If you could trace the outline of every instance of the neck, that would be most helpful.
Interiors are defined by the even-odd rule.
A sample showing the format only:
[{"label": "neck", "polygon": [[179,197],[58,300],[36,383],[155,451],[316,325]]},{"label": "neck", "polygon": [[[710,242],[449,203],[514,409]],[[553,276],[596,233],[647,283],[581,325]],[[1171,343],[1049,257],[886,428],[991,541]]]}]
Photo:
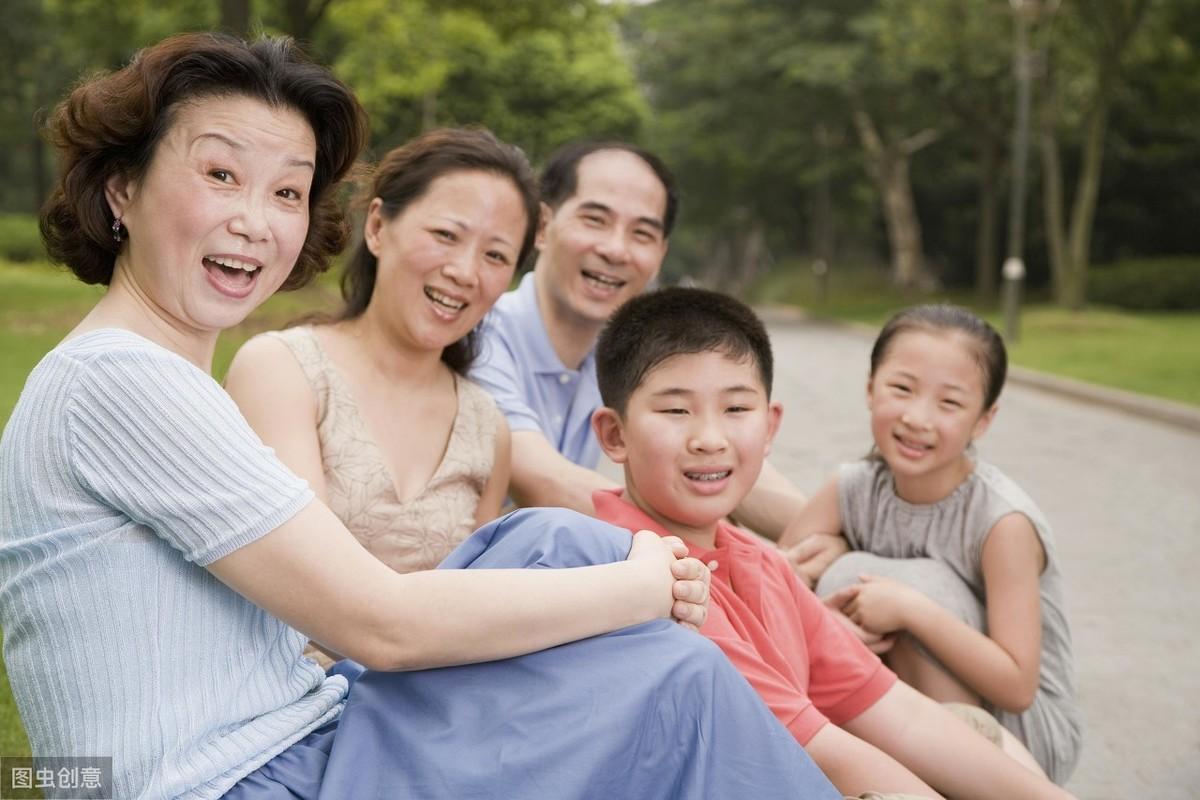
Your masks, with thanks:
[{"label": "neck", "polygon": [[213,356],[220,331],[202,330],[185,325],[174,318],[129,278],[127,273],[118,262],[106,293],[68,337],[102,328],[119,328],[133,332],[184,358],[205,372],[211,375]]},{"label": "neck", "polygon": [[374,306],[369,306],[361,316],[335,324],[335,329],[355,344],[355,350],[378,374],[391,383],[409,383],[421,385],[431,385],[446,367],[441,361],[442,350],[418,348],[404,342],[381,320]]},{"label": "neck", "polygon": [[904,501],[918,505],[928,505],[939,502],[949,496],[970,476],[974,469],[974,462],[964,453],[961,458],[934,473],[930,473],[912,478],[906,478],[893,472],[893,481],[896,494]]},{"label": "neck", "polygon": [[580,317],[555,298],[548,288],[545,278],[546,271],[538,271],[535,265],[534,278],[539,311],[555,353],[566,368],[578,369],[594,346],[604,324]]},{"label": "neck", "polygon": [[663,515],[641,497],[634,484],[627,468],[625,497],[657,523],[663,530],[684,540],[687,544],[706,550],[712,550],[716,545],[716,532],[719,519],[697,525],[684,524]]}]

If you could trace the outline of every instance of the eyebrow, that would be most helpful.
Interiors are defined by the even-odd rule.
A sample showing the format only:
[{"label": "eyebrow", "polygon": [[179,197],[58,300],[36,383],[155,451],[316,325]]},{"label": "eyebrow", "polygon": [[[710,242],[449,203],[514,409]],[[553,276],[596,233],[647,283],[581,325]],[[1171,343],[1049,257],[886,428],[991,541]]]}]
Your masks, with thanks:
[{"label": "eyebrow", "polygon": [[[437,217],[444,222],[455,226],[465,231],[470,230],[471,226],[459,219],[451,216],[440,215]],[[512,242],[506,236],[497,233],[491,236],[489,240],[512,246]]]},{"label": "eyebrow", "polygon": [[[681,387],[668,387],[651,394],[655,397],[680,396],[692,396],[698,392]],[[753,386],[741,384],[726,387],[720,390],[721,394],[744,393],[758,393],[761,391]]]},{"label": "eyebrow", "polygon": [[[940,388],[953,390],[966,393],[970,391],[966,387],[955,383],[942,383]],[[918,383],[920,382],[919,378],[915,375],[901,369],[897,374],[898,377],[903,378]]]},{"label": "eyebrow", "polygon": [[[236,151],[241,151],[245,150],[245,146],[241,143],[223,134],[216,132],[207,132],[199,134],[193,141],[193,145],[203,139],[208,138],[215,139],[225,144]],[[300,159],[290,158],[287,162],[287,166],[303,167],[315,171],[315,163],[306,159]]]},{"label": "eyebrow", "polygon": [[[615,213],[612,208],[605,204],[595,201],[582,201],[578,207],[579,210],[584,210],[599,211],[611,215]],[[659,218],[642,216],[637,218],[637,222],[654,228],[659,231],[665,230],[663,223]]]}]

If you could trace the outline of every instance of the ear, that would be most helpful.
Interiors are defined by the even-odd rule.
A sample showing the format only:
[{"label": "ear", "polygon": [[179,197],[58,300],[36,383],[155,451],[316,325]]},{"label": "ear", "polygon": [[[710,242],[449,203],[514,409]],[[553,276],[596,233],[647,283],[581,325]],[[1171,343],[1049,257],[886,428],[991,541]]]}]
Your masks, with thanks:
[{"label": "ear", "polygon": [[123,218],[131,204],[136,186],[123,172],[110,176],[105,183],[105,196],[114,218],[119,219]]},{"label": "ear", "polygon": [[871,410],[873,398],[873,379],[869,374],[866,382],[865,393],[866,403],[868,410]]},{"label": "ear", "polygon": [[981,415],[973,427],[971,438],[972,442],[976,439],[981,437],[988,429],[998,410],[998,402]]},{"label": "ear", "polygon": [[368,250],[378,259],[381,246],[381,232],[387,220],[383,214],[383,200],[376,196],[369,204],[364,227],[364,242]]},{"label": "ear", "polygon": [[540,201],[539,206],[540,210],[537,231],[535,237],[535,248],[540,251],[545,248],[546,231],[554,215],[554,211],[549,204]]},{"label": "ear", "polygon": [[772,445],[781,425],[783,413],[783,406],[781,402],[777,401],[769,402],[768,409],[768,419],[767,438],[765,444],[764,456],[770,454]]},{"label": "ear", "polygon": [[611,461],[617,464],[624,464],[627,459],[627,452],[623,432],[623,424],[619,414],[614,409],[607,407],[601,407],[594,412],[591,420],[593,431],[602,449]]}]

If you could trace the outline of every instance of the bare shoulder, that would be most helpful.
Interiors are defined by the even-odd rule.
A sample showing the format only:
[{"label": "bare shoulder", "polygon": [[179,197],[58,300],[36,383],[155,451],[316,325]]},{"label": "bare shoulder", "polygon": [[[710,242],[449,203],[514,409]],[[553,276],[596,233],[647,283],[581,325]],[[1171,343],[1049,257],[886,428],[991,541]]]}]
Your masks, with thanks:
[{"label": "bare shoulder", "polygon": [[988,533],[983,545],[982,554],[982,564],[985,574],[992,567],[1003,569],[1024,568],[1034,564],[1039,575],[1045,567],[1046,561],[1045,550],[1031,520],[1022,512],[1011,512],[1003,516],[996,522]]},{"label": "bare shoulder", "polygon": [[225,378],[225,388],[246,414],[248,405],[267,403],[276,408],[301,402],[307,411],[315,408],[315,395],[295,352],[279,336],[260,333],[246,342],[236,353]]}]

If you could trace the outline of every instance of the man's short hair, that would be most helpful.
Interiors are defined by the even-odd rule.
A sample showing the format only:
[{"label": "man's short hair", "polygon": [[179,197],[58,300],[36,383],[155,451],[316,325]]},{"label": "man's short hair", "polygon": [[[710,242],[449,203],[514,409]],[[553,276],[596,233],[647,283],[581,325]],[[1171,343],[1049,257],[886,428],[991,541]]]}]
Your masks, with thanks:
[{"label": "man's short hair", "polygon": [[564,202],[574,195],[577,189],[579,163],[587,156],[600,151],[612,150],[628,152],[643,160],[652,170],[663,185],[666,195],[666,203],[663,215],[663,236],[669,237],[677,215],[679,196],[674,176],[659,157],[639,146],[619,141],[576,141],[564,145],[551,154],[542,171],[541,178],[541,199],[556,211]]},{"label": "man's short hair", "polygon": [[738,361],[749,360],[756,366],[768,398],[772,390],[773,360],[769,337],[763,323],[748,306],[736,299],[716,292],[694,288],[671,287],[643,294],[622,305],[607,323],[598,340],[596,358],[599,387],[603,404],[624,415],[630,397],[652,369],[668,359],[678,355],[718,352]]}]

